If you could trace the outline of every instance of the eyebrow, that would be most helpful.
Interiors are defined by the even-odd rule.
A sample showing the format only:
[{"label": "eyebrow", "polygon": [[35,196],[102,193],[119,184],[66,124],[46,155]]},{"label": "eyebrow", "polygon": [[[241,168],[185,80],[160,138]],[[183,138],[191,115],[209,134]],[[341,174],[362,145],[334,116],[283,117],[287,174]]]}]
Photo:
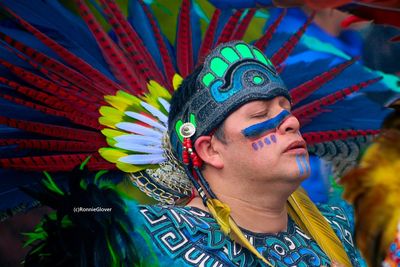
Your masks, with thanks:
[{"label": "eyebrow", "polygon": [[277,128],[285,119],[287,117],[291,114],[290,112],[286,110],[282,110],[278,115],[272,118],[267,120],[250,126],[242,130],[242,134],[247,138],[255,137],[260,135],[270,130]]}]

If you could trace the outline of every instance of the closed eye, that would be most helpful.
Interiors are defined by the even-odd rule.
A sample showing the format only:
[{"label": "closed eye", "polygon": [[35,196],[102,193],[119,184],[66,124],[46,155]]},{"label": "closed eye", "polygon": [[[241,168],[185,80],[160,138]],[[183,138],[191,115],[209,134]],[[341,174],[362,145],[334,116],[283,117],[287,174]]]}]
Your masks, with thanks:
[{"label": "closed eye", "polygon": [[264,113],[259,113],[251,115],[250,117],[253,118],[264,118],[268,116],[268,112],[262,112]]}]

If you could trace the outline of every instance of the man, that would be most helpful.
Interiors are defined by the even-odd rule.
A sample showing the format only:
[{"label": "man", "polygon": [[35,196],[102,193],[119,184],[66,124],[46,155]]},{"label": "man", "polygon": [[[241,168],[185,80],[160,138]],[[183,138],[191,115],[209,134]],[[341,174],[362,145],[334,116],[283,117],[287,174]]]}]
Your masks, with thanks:
[{"label": "man", "polygon": [[[179,263],[197,266],[255,266],[259,265],[276,266],[328,266],[335,263],[345,266],[359,266],[358,255],[352,244],[350,220],[341,207],[321,207],[322,216],[304,193],[298,189],[300,183],[311,173],[306,145],[299,131],[299,121],[291,113],[291,99],[289,93],[269,60],[256,48],[241,42],[232,42],[218,46],[206,59],[203,65],[185,79],[173,97],[169,117],[169,135],[174,155],[184,164],[186,172],[197,190],[193,198],[185,207],[171,206],[142,206],[140,211],[145,220],[145,228],[162,255],[170,257]],[[338,235],[332,233],[331,225]]]}]

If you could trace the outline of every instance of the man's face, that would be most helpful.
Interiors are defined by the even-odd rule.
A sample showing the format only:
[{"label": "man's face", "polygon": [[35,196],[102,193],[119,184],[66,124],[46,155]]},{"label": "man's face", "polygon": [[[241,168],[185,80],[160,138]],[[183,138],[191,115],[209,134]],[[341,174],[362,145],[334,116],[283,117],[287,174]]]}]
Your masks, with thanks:
[{"label": "man's face", "polygon": [[230,115],[224,122],[224,130],[226,143],[221,145],[221,155],[223,159],[225,170],[235,175],[241,175],[250,179],[283,182],[301,181],[310,175],[310,167],[306,145],[299,131],[299,121],[294,116],[290,114],[291,106],[289,102],[286,98],[280,96],[268,101],[253,101],[244,105]]}]

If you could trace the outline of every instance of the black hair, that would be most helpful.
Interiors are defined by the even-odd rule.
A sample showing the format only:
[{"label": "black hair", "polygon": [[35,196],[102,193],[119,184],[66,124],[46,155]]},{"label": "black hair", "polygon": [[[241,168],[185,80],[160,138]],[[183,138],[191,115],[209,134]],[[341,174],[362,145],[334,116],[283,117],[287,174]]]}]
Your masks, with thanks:
[{"label": "black hair", "polygon": [[168,128],[173,130],[174,126],[172,123],[180,112],[181,112],[187,101],[189,101],[198,89],[197,83],[197,79],[204,65],[201,65],[198,67],[182,81],[181,85],[178,88],[174,93],[171,100],[169,113],[168,120]]},{"label": "black hair", "polygon": [[[190,74],[183,80],[181,84],[178,88],[174,93],[172,97],[170,105],[170,109],[168,119],[168,128],[173,130],[174,126],[172,123],[178,114],[181,112],[187,101],[189,101],[199,88],[197,83],[197,79],[201,71],[202,71],[203,65],[200,65]],[[215,137],[219,140],[224,143],[225,141],[225,137],[223,129],[223,121],[216,129],[214,133]]]}]

